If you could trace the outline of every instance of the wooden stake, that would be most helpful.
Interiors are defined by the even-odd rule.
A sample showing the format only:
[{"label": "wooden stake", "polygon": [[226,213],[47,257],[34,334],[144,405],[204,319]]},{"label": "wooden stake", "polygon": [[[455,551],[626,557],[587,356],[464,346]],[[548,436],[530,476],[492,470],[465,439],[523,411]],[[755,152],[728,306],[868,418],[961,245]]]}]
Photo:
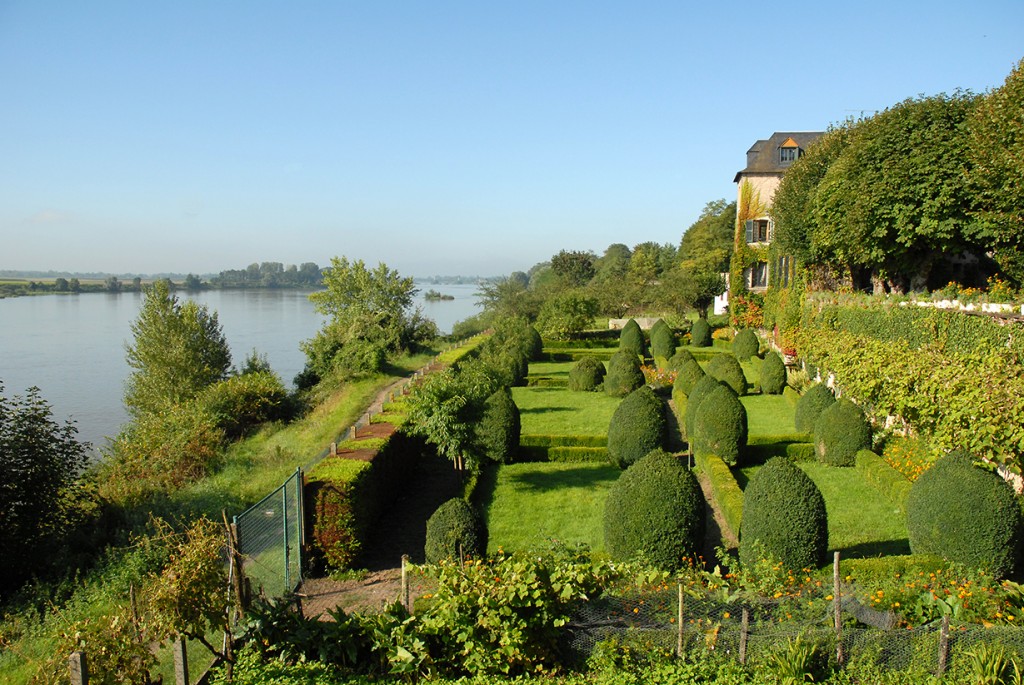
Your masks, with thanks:
[{"label": "wooden stake", "polygon": [[836,635],[836,650],[837,662],[841,667],[844,662],[841,628],[842,623],[841,610],[840,562],[840,552],[836,551],[834,554],[833,574],[834,578],[834,627]]},{"label": "wooden stake", "polygon": [[746,656],[749,631],[749,609],[745,606],[742,611],[741,629],[739,651],[739,661],[742,667],[746,665]]},{"label": "wooden stake", "polygon": [[71,652],[69,659],[69,667],[70,681],[71,685],[89,685],[89,679],[87,661],[85,653],[80,651]]},{"label": "wooden stake", "polygon": [[949,615],[944,615],[942,621],[939,638],[938,662],[937,677],[941,678],[946,670],[948,655],[949,627]]},{"label": "wooden stake", "polygon": [[683,629],[684,607],[684,596],[682,582],[677,585],[678,599],[677,622],[678,623],[677,638],[677,644],[676,653],[677,657],[681,658],[683,653],[683,640],[684,634]]},{"label": "wooden stake", "polygon": [[410,599],[410,590],[408,580],[408,570],[409,554],[403,554],[401,558],[401,601],[408,614],[412,616],[413,608]]}]

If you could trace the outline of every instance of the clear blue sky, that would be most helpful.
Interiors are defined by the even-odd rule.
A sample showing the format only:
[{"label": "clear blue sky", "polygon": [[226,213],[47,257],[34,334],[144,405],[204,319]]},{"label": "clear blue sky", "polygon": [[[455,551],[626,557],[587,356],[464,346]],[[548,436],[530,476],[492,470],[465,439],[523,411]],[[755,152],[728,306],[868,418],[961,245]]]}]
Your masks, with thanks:
[{"label": "clear blue sky", "polygon": [[997,88],[1024,53],[1024,3],[1019,0],[830,3],[762,2],[376,2],[292,2],[0,0],[0,268],[128,272],[215,272],[259,261],[327,263],[333,254],[384,262],[407,275],[502,274],[525,269],[562,249],[602,250],[611,243],[677,242],[708,201],[736,196],[732,179],[752,142],[777,130],[817,130],[918,94]]}]

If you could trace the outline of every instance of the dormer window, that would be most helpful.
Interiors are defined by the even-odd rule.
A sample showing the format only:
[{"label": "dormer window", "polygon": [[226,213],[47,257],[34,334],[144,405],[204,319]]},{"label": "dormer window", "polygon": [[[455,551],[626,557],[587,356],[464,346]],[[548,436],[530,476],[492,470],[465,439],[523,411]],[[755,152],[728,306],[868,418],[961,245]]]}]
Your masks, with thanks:
[{"label": "dormer window", "polygon": [[795,161],[800,155],[800,149],[798,144],[791,136],[779,146],[779,161],[781,165],[788,165]]}]

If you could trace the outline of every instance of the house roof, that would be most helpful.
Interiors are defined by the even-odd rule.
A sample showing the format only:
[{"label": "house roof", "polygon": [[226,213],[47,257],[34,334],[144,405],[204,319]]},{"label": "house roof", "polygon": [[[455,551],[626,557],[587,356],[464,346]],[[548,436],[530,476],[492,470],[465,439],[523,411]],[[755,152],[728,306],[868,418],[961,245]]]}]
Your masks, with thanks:
[{"label": "house roof", "polygon": [[739,182],[743,174],[761,173],[782,174],[790,165],[781,163],[778,150],[783,147],[798,147],[803,150],[824,133],[816,130],[815,132],[774,132],[769,139],[756,141],[747,152],[747,166],[735,175],[734,182]]}]

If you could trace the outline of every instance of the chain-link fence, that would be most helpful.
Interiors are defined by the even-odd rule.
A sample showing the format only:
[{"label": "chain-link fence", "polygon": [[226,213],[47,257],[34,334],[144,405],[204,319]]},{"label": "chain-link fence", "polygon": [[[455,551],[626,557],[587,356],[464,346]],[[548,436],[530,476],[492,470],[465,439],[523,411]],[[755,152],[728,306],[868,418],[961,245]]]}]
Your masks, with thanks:
[{"label": "chain-link fence", "polygon": [[301,469],[297,469],[283,484],[252,507],[233,519],[237,537],[238,551],[242,558],[242,571],[256,594],[261,592],[269,597],[278,597],[294,591],[301,581],[303,534],[303,477]]}]

